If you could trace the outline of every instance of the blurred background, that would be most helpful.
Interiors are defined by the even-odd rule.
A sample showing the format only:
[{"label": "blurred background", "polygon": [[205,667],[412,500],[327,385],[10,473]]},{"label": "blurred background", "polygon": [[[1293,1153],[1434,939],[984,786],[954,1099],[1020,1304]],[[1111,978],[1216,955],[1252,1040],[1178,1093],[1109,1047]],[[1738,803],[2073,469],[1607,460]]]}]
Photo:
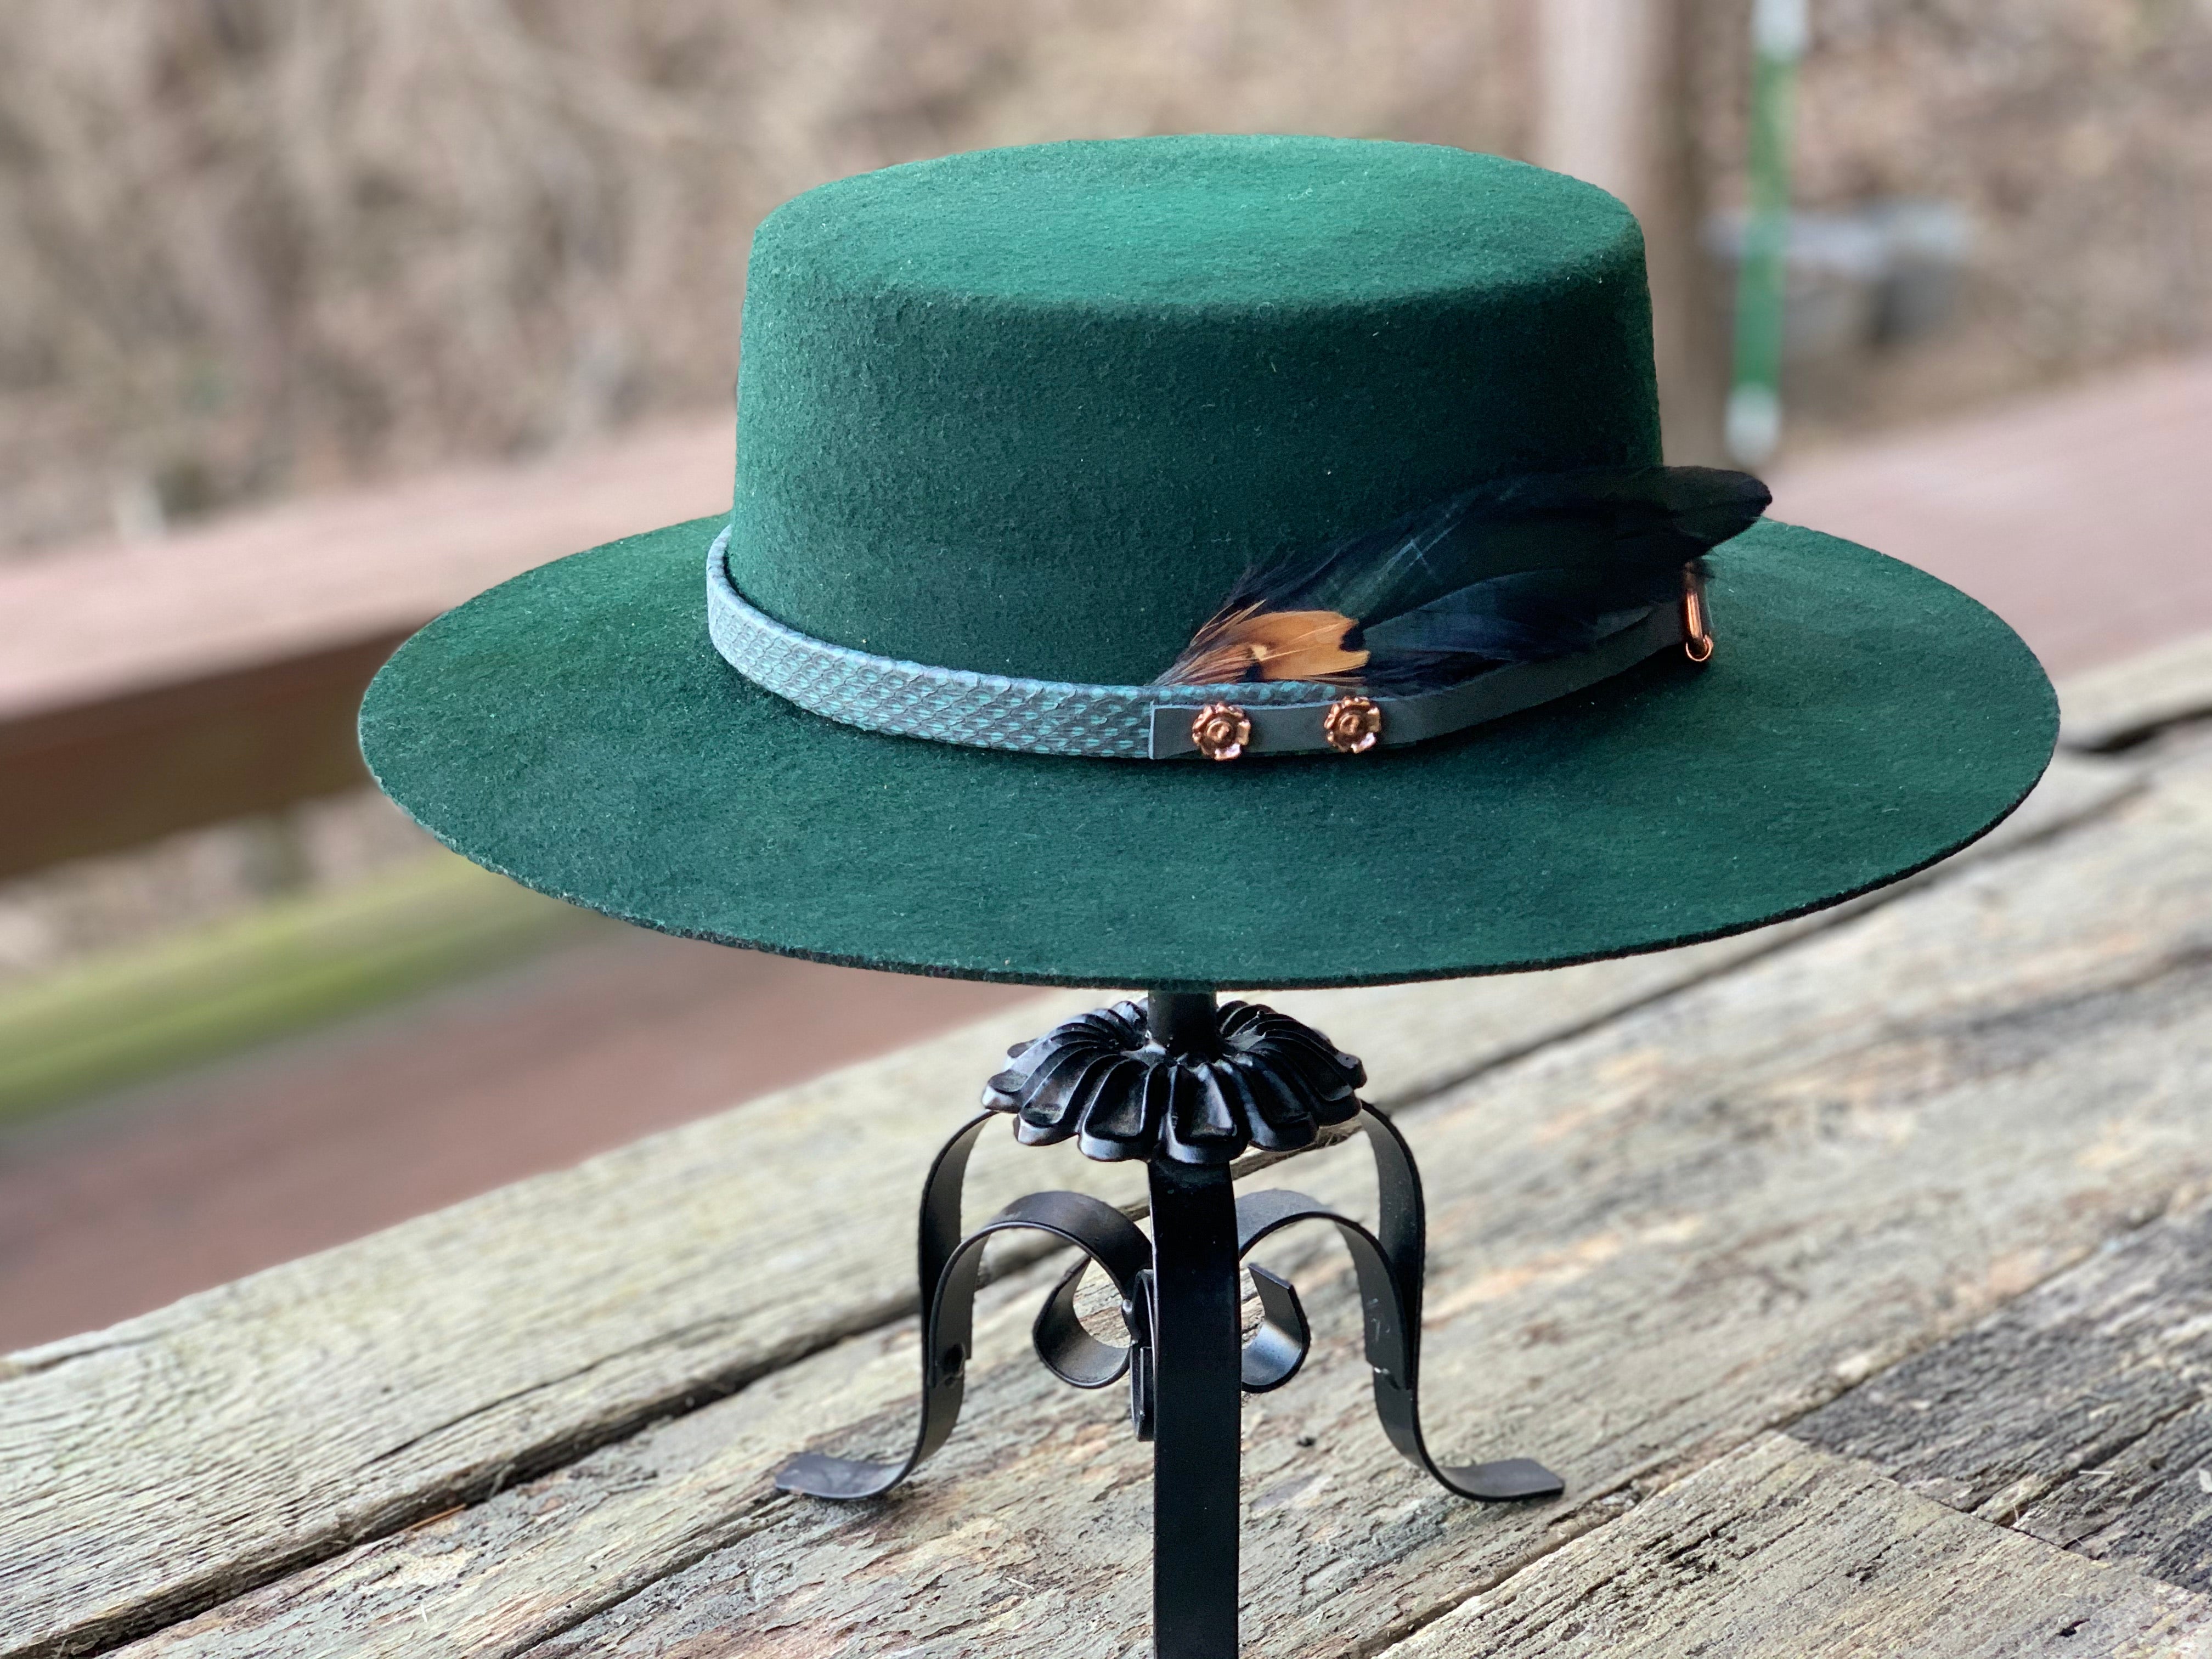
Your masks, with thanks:
[{"label": "blurred background", "polygon": [[1182,131],[1311,131],[1440,143],[1528,158],[1605,184],[1637,210],[1650,243],[1665,417],[1674,459],[1750,464],[1776,483],[1778,509],[1914,559],[1992,603],[2063,676],[2212,627],[2212,563],[2187,499],[2212,437],[2212,0],[15,0],[0,15],[0,1349],[89,1328],[926,1033],[1019,993],[823,968],[632,933],[510,888],[435,849],[368,787],[350,742],[358,692],[393,643],[439,610],[510,574],[602,539],[726,507],[738,313],[750,227],[784,197],[848,172],[987,144]]}]

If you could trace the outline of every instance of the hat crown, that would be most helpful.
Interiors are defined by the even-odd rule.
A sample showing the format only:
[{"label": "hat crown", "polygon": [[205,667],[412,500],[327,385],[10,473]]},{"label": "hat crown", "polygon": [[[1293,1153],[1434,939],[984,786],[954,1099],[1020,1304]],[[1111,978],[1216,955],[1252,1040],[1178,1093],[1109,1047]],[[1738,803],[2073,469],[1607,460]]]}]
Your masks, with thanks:
[{"label": "hat crown", "polygon": [[1440,147],[1323,138],[1204,137],[1070,143],[971,153],[862,174],[799,195],[763,221],[752,247],[744,313],[731,578],[752,603],[806,634],[886,656],[988,672],[1110,684],[1141,683],[1163,670],[1246,568],[1376,526],[1487,477],[1659,459],[1658,425],[1641,234],[1625,207],[1596,188],[1517,162]]}]

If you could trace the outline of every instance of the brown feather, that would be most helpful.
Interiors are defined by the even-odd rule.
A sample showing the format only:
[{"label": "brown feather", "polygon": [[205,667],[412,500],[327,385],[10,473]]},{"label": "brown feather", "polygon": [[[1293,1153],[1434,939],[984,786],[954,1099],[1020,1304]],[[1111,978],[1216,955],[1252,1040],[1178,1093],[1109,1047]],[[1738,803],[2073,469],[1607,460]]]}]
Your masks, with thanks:
[{"label": "brown feather", "polygon": [[1218,617],[1200,630],[1164,679],[1178,684],[1227,684],[1254,678],[1267,681],[1320,680],[1352,673],[1367,663],[1368,653],[1344,649],[1344,639],[1356,624],[1352,618],[1330,611],[1261,611],[1248,609]]}]

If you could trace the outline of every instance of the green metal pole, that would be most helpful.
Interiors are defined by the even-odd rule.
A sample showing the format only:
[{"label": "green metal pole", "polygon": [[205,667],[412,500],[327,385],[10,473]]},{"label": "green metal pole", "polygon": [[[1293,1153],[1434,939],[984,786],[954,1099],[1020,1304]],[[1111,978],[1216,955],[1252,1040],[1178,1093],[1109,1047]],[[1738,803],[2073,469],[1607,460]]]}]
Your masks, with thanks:
[{"label": "green metal pole", "polygon": [[1748,211],[1739,270],[1733,378],[1727,413],[1726,441],[1737,463],[1753,466],[1771,458],[1778,443],[1781,424],[1780,392],[1796,81],[1808,33],[1807,0],[1756,0],[1753,18],[1754,52],[1749,127]]}]

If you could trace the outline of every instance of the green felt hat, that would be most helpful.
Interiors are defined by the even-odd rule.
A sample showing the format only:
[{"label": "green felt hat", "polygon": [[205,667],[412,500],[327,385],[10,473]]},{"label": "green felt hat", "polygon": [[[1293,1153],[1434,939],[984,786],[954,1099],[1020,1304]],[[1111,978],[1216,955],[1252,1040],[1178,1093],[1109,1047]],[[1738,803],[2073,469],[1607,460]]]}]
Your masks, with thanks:
[{"label": "green felt hat", "polygon": [[1179,137],[1046,145],[954,156],[839,180],[786,203],[757,233],[745,301],[734,510],[586,551],[525,574],[438,618],[401,648],[369,690],[362,748],[385,790],[449,846],[529,885],[658,930],[835,961],[981,978],[1095,985],[1270,987],[1373,982],[1533,968],[1657,948],[1750,928],[1881,885],[1954,852],[2008,814],[2040,775],[2056,739],[2056,701],[2034,658],[2002,622],[1933,577],[1850,543],[1763,520],[1705,559],[1712,659],[1649,647],[1547,685],[1535,706],[1366,753],[1266,753],[1298,692],[1253,688],[1261,737],[1231,766],[1097,741],[1020,753],[1036,721],[1103,730],[1076,694],[1139,696],[1249,570],[1362,533],[1484,481],[1656,464],[1660,441],[1641,239],[1632,216],[1598,189],[1516,162],[1437,147],[1304,137]]}]

